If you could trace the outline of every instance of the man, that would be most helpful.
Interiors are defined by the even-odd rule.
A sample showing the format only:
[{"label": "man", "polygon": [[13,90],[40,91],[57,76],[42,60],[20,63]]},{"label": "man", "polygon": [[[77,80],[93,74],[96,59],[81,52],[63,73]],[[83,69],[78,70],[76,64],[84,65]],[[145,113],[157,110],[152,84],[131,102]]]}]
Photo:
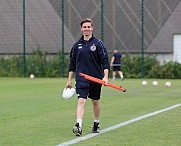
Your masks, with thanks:
[{"label": "man", "polygon": [[76,72],[75,78],[76,82],[76,91],[78,99],[77,110],[77,118],[75,126],[73,128],[73,132],[77,136],[83,135],[82,134],[82,124],[84,113],[85,103],[86,103],[88,97],[92,100],[94,115],[94,124],[92,129],[92,133],[98,133],[100,127],[99,123],[100,111],[100,103],[101,89],[101,85],[87,80],[79,75],[79,73],[82,73],[104,80],[106,85],[108,81],[108,75],[110,68],[108,56],[107,51],[103,44],[103,42],[93,36],[93,23],[91,19],[90,18],[86,18],[81,21],[80,26],[80,31],[81,29],[83,35],[73,46],[71,50],[70,55],[69,73],[68,80],[65,88],[69,88],[73,87],[71,82],[74,72]]},{"label": "man", "polygon": [[116,49],[115,49],[111,59],[111,61],[110,65],[111,65],[113,69],[112,78],[114,81],[116,78],[116,73],[117,71],[120,77],[122,81],[124,78],[123,74],[121,70],[121,60],[122,56],[120,52]]}]

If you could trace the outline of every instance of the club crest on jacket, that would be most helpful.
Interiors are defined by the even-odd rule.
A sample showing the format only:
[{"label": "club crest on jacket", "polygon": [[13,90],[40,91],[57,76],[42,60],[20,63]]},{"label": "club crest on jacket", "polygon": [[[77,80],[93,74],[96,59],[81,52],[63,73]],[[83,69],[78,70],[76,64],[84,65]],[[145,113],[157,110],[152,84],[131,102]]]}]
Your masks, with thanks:
[{"label": "club crest on jacket", "polygon": [[94,43],[90,48],[91,51],[95,51],[96,49],[96,47]]}]

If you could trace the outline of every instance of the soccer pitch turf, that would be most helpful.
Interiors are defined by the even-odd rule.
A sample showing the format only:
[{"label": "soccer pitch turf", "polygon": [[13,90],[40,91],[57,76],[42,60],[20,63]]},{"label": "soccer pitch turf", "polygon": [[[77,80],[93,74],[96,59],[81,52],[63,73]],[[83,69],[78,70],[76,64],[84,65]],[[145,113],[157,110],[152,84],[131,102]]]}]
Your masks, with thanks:
[{"label": "soccer pitch turf", "polygon": [[[77,100],[76,95],[67,100],[63,99],[61,95],[67,80],[66,78],[36,78],[32,79],[26,78],[0,78],[0,145],[6,146],[10,146],[14,145],[19,146],[51,146],[74,140],[77,138],[72,132],[72,127],[76,121],[76,110]],[[115,89],[107,87],[103,87],[101,101],[101,128],[102,130],[135,118],[157,111],[170,107],[174,105],[181,104],[181,80],[162,80],[158,79],[158,85],[153,87],[152,82],[155,79],[147,79],[148,84],[145,86],[141,86],[142,79],[126,79],[123,81],[117,79],[114,83],[110,78],[110,82],[120,85],[126,88],[128,92],[124,93]],[[90,146],[96,145],[101,146],[114,146],[118,145],[137,146],[181,146],[181,106],[176,107],[176,108],[133,122],[129,124],[100,134],[73,144],[73,145]],[[90,134],[93,123],[93,115],[92,104],[90,100],[88,100],[85,109],[85,114],[83,122],[83,137]],[[165,87],[165,81],[171,81],[172,85],[171,87]]]}]

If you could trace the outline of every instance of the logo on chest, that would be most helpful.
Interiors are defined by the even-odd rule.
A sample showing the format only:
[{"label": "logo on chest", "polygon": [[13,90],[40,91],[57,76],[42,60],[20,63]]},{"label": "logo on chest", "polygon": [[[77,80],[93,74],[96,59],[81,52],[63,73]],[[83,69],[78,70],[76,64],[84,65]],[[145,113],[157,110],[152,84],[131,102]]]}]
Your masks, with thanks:
[{"label": "logo on chest", "polygon": [[82,44],[78,44],[78,49],[82,49]]},{"label": "logo on chest", "polygon": [[90,48],[91,51],[95,51],[96,49],[96,47],[94,43]]}]

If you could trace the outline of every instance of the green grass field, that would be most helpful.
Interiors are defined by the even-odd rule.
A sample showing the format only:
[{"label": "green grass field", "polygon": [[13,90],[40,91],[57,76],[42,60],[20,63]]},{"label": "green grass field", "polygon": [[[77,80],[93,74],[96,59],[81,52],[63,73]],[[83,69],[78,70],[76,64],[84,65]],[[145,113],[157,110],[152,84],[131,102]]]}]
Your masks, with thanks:
[{"label": "green grass field", "polygon": [[[78,138],[72,133],[72,127],[76,121],[76,111],[77,99],[75,95],[71,98],[67,100],[63,99],[61,95],[67,79],[53,79],[37,78],[33,79],[25,78],[0,78],[0,145],[5,146],[52,146]],[[164,84],[166,80],[158,80],[159,82],[158,86],[154,86],[150,83],[154,80],[150,79],[149,78],[147,86],[141,86],[141,79],[125,79],[124,81],[116,80],[114,83],[121,85],[127,89],[126,93],[107,87],[103,87],[101,102],[101,130],[129,120],[143,115],[181,103],[181,80],[169,80],[173,83],[171,87],[165,87]],[[119,128],[99,135],[72,145],[91,146],[123,146],[181,146],[181,106],[157,115],[140,120]],[[93,114],[91,102],[89,99],[86,105],[85,116],[83,122],[83,136],[90,134],[93,123]]]}]

